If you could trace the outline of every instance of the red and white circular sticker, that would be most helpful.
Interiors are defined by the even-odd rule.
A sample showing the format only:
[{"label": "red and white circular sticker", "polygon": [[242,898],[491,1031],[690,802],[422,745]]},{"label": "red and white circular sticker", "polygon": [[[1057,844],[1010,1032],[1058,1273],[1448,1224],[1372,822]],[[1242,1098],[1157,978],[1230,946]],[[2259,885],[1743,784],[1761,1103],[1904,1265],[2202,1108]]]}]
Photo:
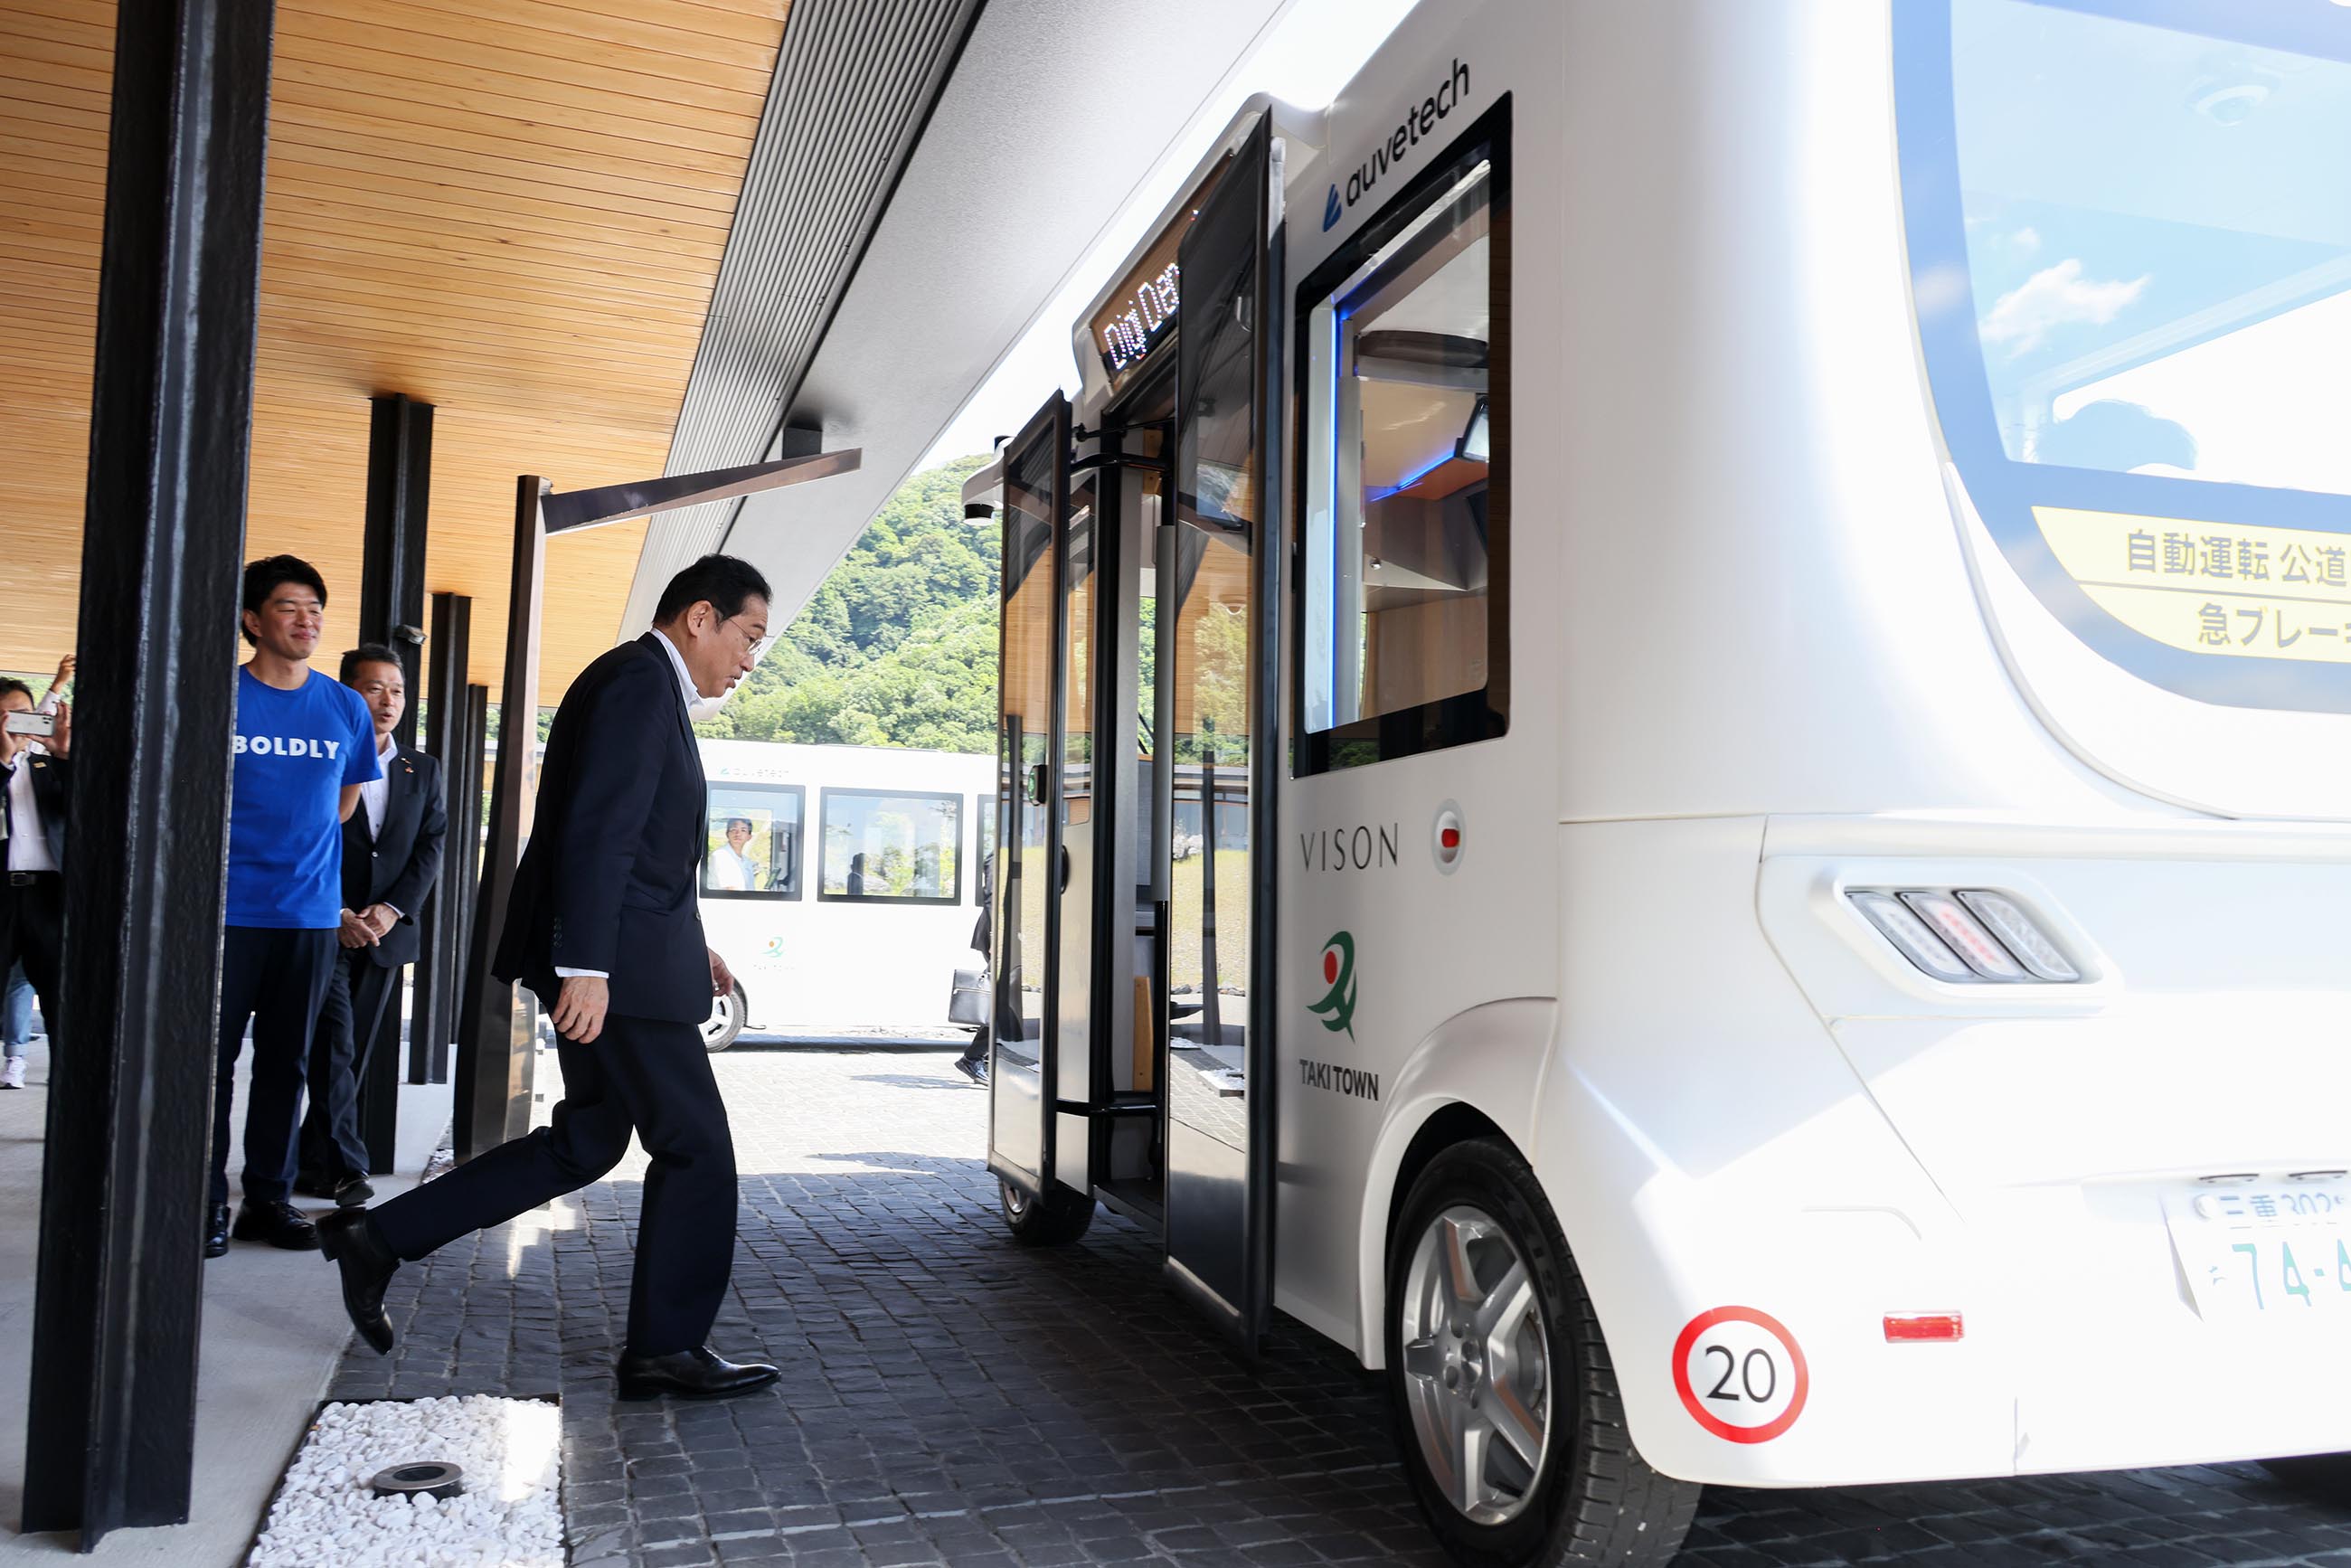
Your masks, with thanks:
[{"label": "red and white circular sticker", "polygon": [[1792,1334],[1772,1316],[1750,1307],[1724,1306],[1699,1314],[1680,1332],[1672,1355],[1675,1385],[1684,1406],[1703,1429],[1728,1441],[1750,1444],[1769,1441],[1788,1431],[1801,1414],[1809,1394],[1809,1374],[1803,1354]]}]

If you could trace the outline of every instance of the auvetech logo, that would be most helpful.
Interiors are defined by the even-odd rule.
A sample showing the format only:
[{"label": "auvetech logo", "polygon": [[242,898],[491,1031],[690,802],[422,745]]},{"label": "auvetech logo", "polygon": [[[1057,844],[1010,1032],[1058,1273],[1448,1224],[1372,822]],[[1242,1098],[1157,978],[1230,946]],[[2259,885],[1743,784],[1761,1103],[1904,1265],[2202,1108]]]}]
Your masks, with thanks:
[{"label": "auvetech logo", "polygon": [[1339,183],[1332,183],[1327,197],[1322,227],[1325,233],[1337,225],[1343,216],[1374,188],[1382,177],[1401,165],[1424,138],[1433,139],[1437,124],[1467,100],[1472,80],[1468,68],[1456,57],[1448,79],[1419,106],[1409,109],[1394,131],[1347,179],[1343,205]]},{"label": "auvetech logo", "polygon": [[1357,1002],[1357,986],[1354,971],[1354,949],[1352,935],[1342,929],[1327,941],[1322,955],[1322,973],[1329,989],[1320,1001],[1309,1005],[1309,1010],[1322,1017],[1322,1027],[1332,1032],[1344,1031],[1353,1040],[1352,1017]]}]

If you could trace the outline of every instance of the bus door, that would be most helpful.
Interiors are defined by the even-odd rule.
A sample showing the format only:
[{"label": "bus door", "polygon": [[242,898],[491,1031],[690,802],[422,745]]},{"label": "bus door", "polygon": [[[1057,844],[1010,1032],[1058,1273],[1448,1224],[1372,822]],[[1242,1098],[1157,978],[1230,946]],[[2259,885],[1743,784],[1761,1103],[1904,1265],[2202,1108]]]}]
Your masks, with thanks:
[{"label": "bus door", "polygon": [[1059,1030],[1057,939],[1064,847],[1056,811],[1061,737],[1055,714],[1055,664],[1063,627],[1061,534],[1068,487],[1069,406],[1058,392],[1006,450],[1003,462],[998,844],[992,964],[995,984],[990,1073],[990,1168],[1006,1182],[1040,1197],[1053,1178],[1053,1093]]},{"label": "bus door", "polygon": [[1252,1351],[1267,1317],[1270,1291],[1274,1143],[1272,1092],[1273,781],[1278,757],[1276,651],[1279,387],[1281,371],[1278,145],[1260,120],[1181,241],[1174,515],[1156,612],[1173,643],[1162,673],[1173,731],[1162,768],[1174,780],[1168,910],[1165,1124],[1166,1267],[1173,1280]]}]

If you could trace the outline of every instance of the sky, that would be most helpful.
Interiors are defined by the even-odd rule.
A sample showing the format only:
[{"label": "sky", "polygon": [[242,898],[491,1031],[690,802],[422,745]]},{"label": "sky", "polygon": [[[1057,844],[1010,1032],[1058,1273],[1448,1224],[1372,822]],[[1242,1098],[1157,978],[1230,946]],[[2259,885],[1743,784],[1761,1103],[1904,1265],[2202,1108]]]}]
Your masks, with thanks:
[{"label": "sky", "polygon": [[1249,97],[1262,92],[1307,110],[1324,108],[1413,6],[1414,0],[1297,0],[1151,171],[1103,235],[921,460],[918,469],[990,448],[996,437],[1016,433],[1056,386],[1072,394],[1078,391],[1077,369],[1070,342],[1072,325],[1144,235]]}]

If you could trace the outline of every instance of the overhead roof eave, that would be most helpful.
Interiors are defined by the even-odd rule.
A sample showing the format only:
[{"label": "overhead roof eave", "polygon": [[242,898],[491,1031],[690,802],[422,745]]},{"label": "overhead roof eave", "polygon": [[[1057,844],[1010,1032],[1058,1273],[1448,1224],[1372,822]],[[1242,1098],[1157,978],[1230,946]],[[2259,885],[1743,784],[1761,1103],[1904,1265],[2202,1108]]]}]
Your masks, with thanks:
[{"label": "overhead roof eave", "polygon": [[[758,564],[775,588],[774,623],[788,623],[1008,350],[1028,329],[1291,0],[1190,0],[1175,26],[1169,7],[1144,0],[988,0],[969,31],[796,388],[768,388],[761,447],[698,455],[704,466],[767,457],[783,423],[821,430],[824,445],[862,448],[861,469],[811,486],[654,518],[635,578],[622,629],[643,625],[667,578],[696,555],[722,547]],[[783,243],[778,235],[754,236],[748,185],[727,261],[739,245]],[[755,405],[761,385],[740,381],[731,395]]]}]

